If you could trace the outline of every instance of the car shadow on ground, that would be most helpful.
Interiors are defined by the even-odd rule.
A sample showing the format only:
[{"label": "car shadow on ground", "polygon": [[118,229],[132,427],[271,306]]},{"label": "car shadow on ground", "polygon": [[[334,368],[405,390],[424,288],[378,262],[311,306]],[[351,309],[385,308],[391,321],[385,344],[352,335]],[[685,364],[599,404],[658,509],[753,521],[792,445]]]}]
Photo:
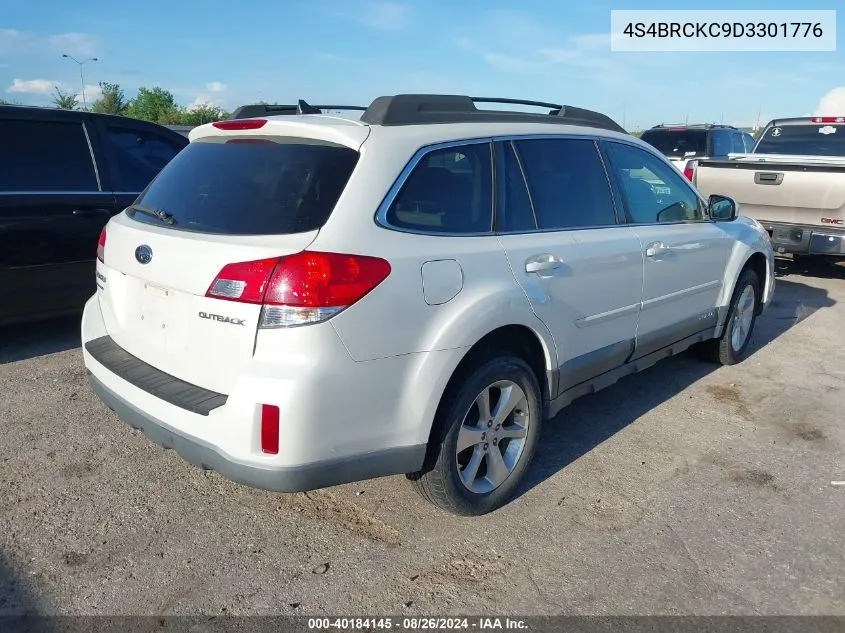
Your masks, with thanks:
[{"label": "car shadow on ground", "polygon": [[65,351],[77,348],[81,346],[80,329],[81,317],[77,316],[53,320],[0,327],[0,365],[29,359],[44,355]]},{"label": "car shadow on ground", "polygon": [[[33,623],[32,619],[44,614],[46,610],[36,593],[33,578],[22,574],[21,565],[13,565],[11,560],[0,550],[0,630],[13,631],[22,631],[35,630],[30,627]],[[45,631],[44,621],[39,621],[38,631]]]},{"label": "car shadow on ground", "polygon": [[821,279],[840,279],[845,280],[845,261],[834,263],[830,262],[818,257],[802,257],[793,259],[778,257],[775,260],[775,271],[776,277],[781,277],[789,275],[798,275],[806,277],[813,277]]},{"label": "car shadow on ground", "polygon": [[[545,423],[535,456],[518,492],[519,497],[559,472],[571,463],[663,403],[676,396],[701,379],[716,370],[719,366],[698,359],[693,349],[675,357],[664,360],[644,371],[624,378],[617,383],[599,392],[577,399],[553,419]],[[757,320],[752,337],[749,361],[760,350],[820,309],[831,307],[836,303],[825,290],[807,285],[794,278],[778,280],[774,299],[770,308]]]}]

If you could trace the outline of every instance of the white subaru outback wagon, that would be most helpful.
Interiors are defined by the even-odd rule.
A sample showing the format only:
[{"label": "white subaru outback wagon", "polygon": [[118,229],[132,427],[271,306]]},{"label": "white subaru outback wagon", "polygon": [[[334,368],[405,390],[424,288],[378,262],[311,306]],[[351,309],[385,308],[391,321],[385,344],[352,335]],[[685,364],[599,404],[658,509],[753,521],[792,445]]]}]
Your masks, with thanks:
[{"label": "white subaru outback wagon", "polygon": [[[599,112],[552,104],[444,95],[380,96],[357,118],[325,114],[302,101],[293,113],[274,114],[274,106],[244,107],[235,118],[192,129],[189,143],[126,210],[109,221],[97,244],[96,293],[86,304],[81,329],[84,359],[94,391],[121,419],[194,464],[249,486],[276,491],[300,491],[403,473],[427,500],[452,513],[477,516],[500,507],[516,494],[539,440],[541,425],[574,399],[694,346],[709,360],[732,365],[745,358],[756,317],[772,302],[775,264],[767,232],[725,196],[704,199],[664,157]],[[538,113],[476,107],[490,101],[547,108]]]}]

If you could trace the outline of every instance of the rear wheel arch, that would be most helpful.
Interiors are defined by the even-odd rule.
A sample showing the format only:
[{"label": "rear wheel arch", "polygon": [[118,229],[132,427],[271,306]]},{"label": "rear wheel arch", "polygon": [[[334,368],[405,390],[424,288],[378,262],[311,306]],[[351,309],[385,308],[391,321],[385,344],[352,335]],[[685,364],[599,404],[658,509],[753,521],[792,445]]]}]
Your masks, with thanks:
[{"label": "rear wheel arch", "polygon": [[549,380],[553,361],[556,357],[556,351],[549,348],[538,333],[525,325],[512,324],[498,327],[487,333],[468,349],[452,373],[440,397],[432,423],[428,441],[429,450],[426,459],[426,464],[432,451],[442,440],[447,430],[442,423],[443,411],[471,372],[480,365],[498,355],[506,355],[515,356],[525,361],[531,368],[540,387],[543,400],[549,400],[555,387]]}]

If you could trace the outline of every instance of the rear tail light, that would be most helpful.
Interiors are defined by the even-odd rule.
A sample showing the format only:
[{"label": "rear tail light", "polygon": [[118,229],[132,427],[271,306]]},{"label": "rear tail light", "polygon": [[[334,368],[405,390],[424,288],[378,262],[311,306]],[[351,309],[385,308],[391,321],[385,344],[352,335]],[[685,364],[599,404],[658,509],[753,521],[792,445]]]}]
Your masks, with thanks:
[{"label": "rear tail light", "polygon": [[686,163],[683,173],[686,178],[691,182],[693,182],[695,171],[696,161],[691,160]]},{"label": "rear tail light", "polygon": [[96,253],[97,258],[100,262],[104,262],[104,251],[106,243],[106,229],[107,228],[103,227],[99,236]]},{"label": "rear tail light", "polygon": [[262,452],[269,454],[279,454],[280,417],[280,411],[278,406],[263,404],[261,411],[261,446]]},{"label": "rear tail light", "polygon": [[345,254],[304,251],[293,255],[276,258],[230,264],[224,267],[214,280],[206,293],[207,297],[263,305],[260,328],[287,327],[321,322],[354,304],[380,284],[392,272],[389,263],[381,258]]},{"label": "rear tail light", "polygon": [[818,123],[841,123],[845,122],[845,117],[814,117],[811,122]]}]

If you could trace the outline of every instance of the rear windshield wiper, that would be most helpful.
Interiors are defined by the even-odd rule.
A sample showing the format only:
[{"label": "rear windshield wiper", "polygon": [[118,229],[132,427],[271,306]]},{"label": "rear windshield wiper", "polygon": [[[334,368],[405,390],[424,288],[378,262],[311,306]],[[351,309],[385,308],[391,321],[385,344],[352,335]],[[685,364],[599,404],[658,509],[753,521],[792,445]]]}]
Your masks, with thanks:
[{"label": "rear windshield wiper", "polygon": [[143,206],[143,205],[136,204],[128,207],[135,212],[138,212],[155,218],[169,225],[175,224],[175,220],[173,216],[165,211],[158,209]]}]

